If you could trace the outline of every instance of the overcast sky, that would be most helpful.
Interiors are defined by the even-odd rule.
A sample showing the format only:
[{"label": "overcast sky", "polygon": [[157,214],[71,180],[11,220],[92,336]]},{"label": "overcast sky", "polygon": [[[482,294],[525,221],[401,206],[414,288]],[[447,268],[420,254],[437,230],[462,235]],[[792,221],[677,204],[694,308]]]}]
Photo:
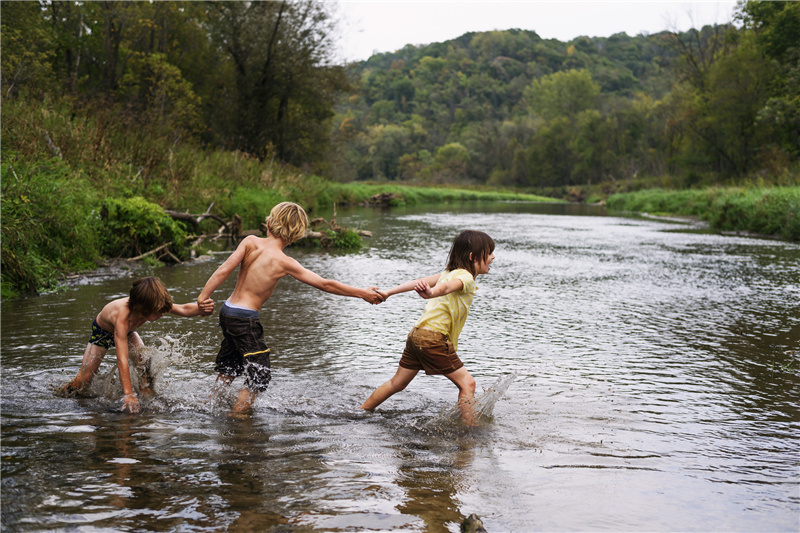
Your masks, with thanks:
[{"label": "overcast sky", "polygon": [[515,1],[435,1],[339,0],[335,9],[340,20],[340,54],[345,61],[365,60],[374,53],[394,51],[408,44],[420,45],[449,40],[471,31],[486,31],[516,28],[535,31],[541,38],[568,41],[578,36],[605,37],[622,32],[632,36],[672,29],[683,31],[709,24],[731,22],[736,1],[653,1],[645,0],[612,2],[596,0],[575,1],[565,0],[559,2],[527,0]]}]

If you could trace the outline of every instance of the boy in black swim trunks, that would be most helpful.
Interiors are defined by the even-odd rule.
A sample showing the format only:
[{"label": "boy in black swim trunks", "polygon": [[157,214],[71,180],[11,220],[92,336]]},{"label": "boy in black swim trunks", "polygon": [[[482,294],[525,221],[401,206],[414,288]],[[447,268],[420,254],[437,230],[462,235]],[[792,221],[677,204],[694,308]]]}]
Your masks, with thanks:
[{"label": "boy in black swim trunks", "polygon": [[237,413],[247,411],[252,405],[258,393],[266,389],[271,377],[270,368],[269,348],[265,342],[259,318],[258,311],[272,294],[279,280],[288,275],[326,292],[344,296],[359,297],[372,304],[381,303],[385,298],[373,288],[360,289],[332,280],[325,279],[305,268],[294,259],[284,254],[284,248],[304,235],[308,225],[307,215],[301,206],[290,202],[284,202],[275,206],[267,219],[267,237],[248,236],[242,241],[234,252],[211,276],[197,299],[198,303],[207,301],[211,295],[229,276],[239,266],[239,271],[234,291],[220,309],[220,324],[223,334],[223,340],[216,362],[217,380],[229,385],[238,375],[246,374],[245,388],[241,389],[233,409]]},{"label": "boy in black swim trunks", "polygon": [[[136,330],[147,322],[152,322],[162,317],[165,312],[186,317],[211,315],[215,303],[210,299],[201,302],[176,305],[163,283],[157,277],[146,277],[134,282],[128,297],[115,300],[107,304],[97,316],[93,324],[91,337],[84,354],[82,365],[77,376],[71,381],[55,390],[57,395],[69,396],[90,384],[109,348],[115,345],[117,354],[117,362],[123,393],[122,411],[127,409],[131,412],[139,412],[139,401],[132,387],[128,362],[129,352],[133,352],[139,363],[142,353],[143,343]],[[150,390],[148,377],[143,373],[140,379],[140,391]]]}]

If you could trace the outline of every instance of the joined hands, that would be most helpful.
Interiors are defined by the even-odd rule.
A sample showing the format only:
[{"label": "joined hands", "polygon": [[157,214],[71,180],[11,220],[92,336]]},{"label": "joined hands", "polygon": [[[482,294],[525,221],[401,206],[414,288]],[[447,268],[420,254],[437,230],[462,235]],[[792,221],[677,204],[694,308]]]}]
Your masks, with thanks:
[{"label": "joined hands", "polygon": [[414,289],[418,294],[421,297],[425,299],[429,299],[433,296],[432,289],[428,283],[424,280],[421,280],[415,285]]},{"label": "joined hands", "polygon": [[208,316],[213,314],[214,306],[214,301],[209,298],[200,302],[198,299],[198,307],[200,312],[200,316]]},{"label": "joined hands", "polygon": [[368,289],[371,293],[365,296],[363,299],[371,304],[376,305],[382,303],[389,297],[384,291],[380,291],[378,287],[373,286]]}]

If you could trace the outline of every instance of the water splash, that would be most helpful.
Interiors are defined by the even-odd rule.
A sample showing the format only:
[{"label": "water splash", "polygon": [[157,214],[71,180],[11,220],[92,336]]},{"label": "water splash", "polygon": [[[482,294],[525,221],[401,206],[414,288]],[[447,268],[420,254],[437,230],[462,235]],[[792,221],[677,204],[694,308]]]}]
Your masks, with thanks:
[{"label": "water splash", "polygon": [[[170,370],[176,370],[182,367],[191,368],[198,365],[201,353],[193,348],[187,340],[192,335],[188,334],[175,337],[169,335],[157,338],[158,346],[147,346],[135,352],[131,351],[129,359],[130,376],[133,389],[143,401],[151,403],[155,401],[154,406],[163,404],[175,395],[173,384],[167,377]],[[100,371],[93,379],[91,383],[76,393],[76,397],[97,398],[105,402],[118,402],[122,397],[123,392],[114,355],[106,355],[112,365],[104,372]],[[141,389],[143,383],[149,383],[149,387],[155,394]]]},{"label": "water splash", "polygon": [[[471,402],[469,416],[477,426],[488,423],[491,419],[494,407],[498,400],[504,395],[506,391],[517,376],[516,372],[511,374],[501,377],[480,395],[475,396]],[[440,428],[457,426],[463,424],[464,415],[462,407],[457,404],[445,408],[434,418],[424,425],[429,428]]]}]

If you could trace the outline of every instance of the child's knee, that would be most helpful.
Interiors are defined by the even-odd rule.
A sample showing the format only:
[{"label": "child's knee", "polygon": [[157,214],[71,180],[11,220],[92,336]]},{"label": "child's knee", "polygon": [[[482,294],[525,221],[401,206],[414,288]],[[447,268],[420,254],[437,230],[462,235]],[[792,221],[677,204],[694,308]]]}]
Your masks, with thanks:
[{"label": "child's knee", "polygon": [[474,394],[475,389],[476,387],[476,383],[473,377],[468,375],[464,380],[463,379],[459,388],[465,393],[470,395]]},{"label": "child's knee", "polygon": [[218,374],[216,381],[221,382],[225,385],[231,385],[231,384],[235,378],[235,376],[233,376],[225,374]]},{"label": "child's knee", "polygon": [[392,393],[396,393],[401,391],[405,389],[407,387],[408,383],[400,380],[395,380],[393,379],[389,381]]}]

